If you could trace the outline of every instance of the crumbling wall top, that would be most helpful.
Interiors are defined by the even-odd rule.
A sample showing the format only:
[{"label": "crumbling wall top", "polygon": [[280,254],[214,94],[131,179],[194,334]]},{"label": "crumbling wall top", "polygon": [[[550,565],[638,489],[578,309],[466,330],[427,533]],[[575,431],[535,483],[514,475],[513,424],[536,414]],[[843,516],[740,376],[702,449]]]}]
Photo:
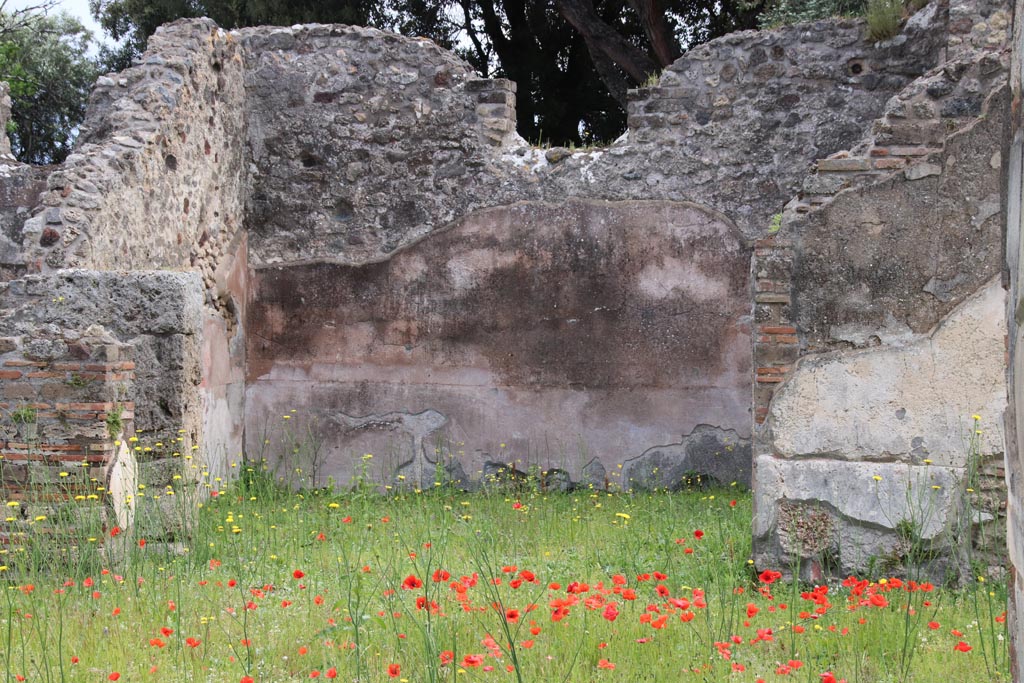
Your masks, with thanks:
[{"label": "crumbling wall top", "polygon": [[524,197],[518,187],[503,188],[503,170],[494,166],[492,149],[506,143],[515,133],[515,84],[503,79],[479,79],[467,64],[427,40],[407,38],[367,28],[335,25],[314,25],[289,28],[263,27],[235,32],[243,48],[250,148],[253,162],[253,191],[247,216],[253,265],[318,261],[363,262],[383,259],[399,248],[476,206],[512,202]]},{"label": "crumbling wall top", "polygon": [[50,175],[41,208],[24,226],[25,257],[31,271],[46,271],[67,267],[106,269],[186,268],[202,266],[203,253],[223,249],[240,227],[245,174],[244,130],[241,64],[235,41],[208,19],[176,22],[160,28],[150,41],[149,49],[135,65],[123,72],[98,78],[74,153]]},{"label": "crumbling wall top", "polygon": [[939,63],[945,43],[946,13],[942,3],[933,3],[910,18],[901,34],[880,44],[867,42],[862,20],[827,20],[764,31],[747,31],[730,34],[690,50],[664,72],[658,84],[630,92],[628,137],[596,155],[577,155],[553,168],[539,167],[561,191],[618,200],[639,196],[704,202],[729,215],[750,238],[764,233],[771,219],[797,192],[811,162],[856,143],[881,113],[887,100],[918,76]]}]

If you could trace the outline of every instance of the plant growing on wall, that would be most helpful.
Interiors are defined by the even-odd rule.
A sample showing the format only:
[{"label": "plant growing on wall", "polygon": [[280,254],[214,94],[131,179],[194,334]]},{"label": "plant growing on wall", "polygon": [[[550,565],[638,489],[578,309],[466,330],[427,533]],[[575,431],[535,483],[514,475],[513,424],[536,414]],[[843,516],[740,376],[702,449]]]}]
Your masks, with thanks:
[{"label": "plant growing on wall", "polygon": [[35,407],[27,404],[23,404],[10,412],[11,420],[17,428],[19,436],[23,439],[28,440],[36,438],[37,434],[37,419],[38,415]]},{"label": "plant growing on wall", "polygon": [[105,420],[108,433],[111,438],[115,438],[123,431],[123,418],[124,406],[118,403],[107,415]]},{"label": "plant growing on wall", "polygon": [[31,424],[35,424],[37,421],[37,410],[33,406],[27,405],[22,405],[15,409],[11,413],[11,418],[14,423],[18,425]]}]

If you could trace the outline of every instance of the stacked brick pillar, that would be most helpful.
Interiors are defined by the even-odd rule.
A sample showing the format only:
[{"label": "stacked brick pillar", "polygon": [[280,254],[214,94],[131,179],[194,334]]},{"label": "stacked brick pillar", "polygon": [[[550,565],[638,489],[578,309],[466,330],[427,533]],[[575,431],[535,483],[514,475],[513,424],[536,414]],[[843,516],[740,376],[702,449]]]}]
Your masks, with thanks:
[{"label": "stacked brick pillar", "polygon": [[755,325],[753,356],[754,373],[753,402],[755,426],[763,424],[768,414],[768,407],[776,387],[785,377],[798,357],[800,349],[797,331],[792,321],[791,306],[791,279],[793,252],[792,241],[776,234],[755,242],[752,279],[754,283]]},{"label": "stacked brick pillar", "polygon": [[0,339],[4,353],[0,354],[0,385],[3,434],[0,440],[0,495],[5,505],[0,537],[5,557],[0,557],[0,564],[17,564],[17,547],[33,538],[47,538],[47,545],[67,548],[93,537],[98,545],[115,526],[127,524],[128,520],[122,490],[133,485],[135,472],[130,453],[121,443],[125,426],[133,419],[134,403],[124,400],[134,376],[135,363],[126,355],[128,347],[109,340],[73,334],[44,339],[33,336]]}]

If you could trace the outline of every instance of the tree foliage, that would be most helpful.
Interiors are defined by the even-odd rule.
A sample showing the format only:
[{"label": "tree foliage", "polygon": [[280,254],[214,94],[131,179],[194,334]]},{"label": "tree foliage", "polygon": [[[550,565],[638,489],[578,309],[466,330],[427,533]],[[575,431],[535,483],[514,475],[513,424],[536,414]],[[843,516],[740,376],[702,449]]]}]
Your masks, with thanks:
[{"label": "tree foliage", "polygon": [[78,21],[68,16],[18,12],[13,14],[0,13],[0,79],[8,82],[11,88],[12,114],[8,129],[14,154],[20,161],[37,164],[60,163],[69,153],[79,124],[83,118],[89,91],[98,74],[98,67],[87,54],[91,35]]},{"label": "tree foliage", "polygon": [[109,64],[122,68],[144,49],[146,39],[162,23],[183,17],[208,16],[227,28],[267,24],[287,25],[310,22],[359,24],[430,38],[443,47],[455,50],[485,76],[510,78],[518,83],[517,112],[519,133],[528,140],[558,144],[599,142],[613,139],[625,129],[626,89],[638,86],[678,57],[683,49],[734,30],[755,27],[764,0],[212,0],[90,0],[93,13],[113,38],[126,40],[121,53],[107,56]]}]

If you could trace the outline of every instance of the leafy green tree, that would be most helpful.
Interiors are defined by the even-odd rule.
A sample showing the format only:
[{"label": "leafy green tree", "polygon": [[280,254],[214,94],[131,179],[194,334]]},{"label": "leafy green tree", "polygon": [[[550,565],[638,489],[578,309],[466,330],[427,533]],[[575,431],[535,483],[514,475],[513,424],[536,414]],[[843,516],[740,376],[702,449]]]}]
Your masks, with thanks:
[{"label": "leafy green tree", "polygon": [[49,16],[39,13],[0,14],[0,79],[8,82],[11,88],[12,116],[8,129],[14,154],[20,161],[37,164],[60,163],[70,152],[79,124],[83,118],[88,94],[98,74],[98,66],[88,55],[91,35],[80,22],[64,14]]}]

